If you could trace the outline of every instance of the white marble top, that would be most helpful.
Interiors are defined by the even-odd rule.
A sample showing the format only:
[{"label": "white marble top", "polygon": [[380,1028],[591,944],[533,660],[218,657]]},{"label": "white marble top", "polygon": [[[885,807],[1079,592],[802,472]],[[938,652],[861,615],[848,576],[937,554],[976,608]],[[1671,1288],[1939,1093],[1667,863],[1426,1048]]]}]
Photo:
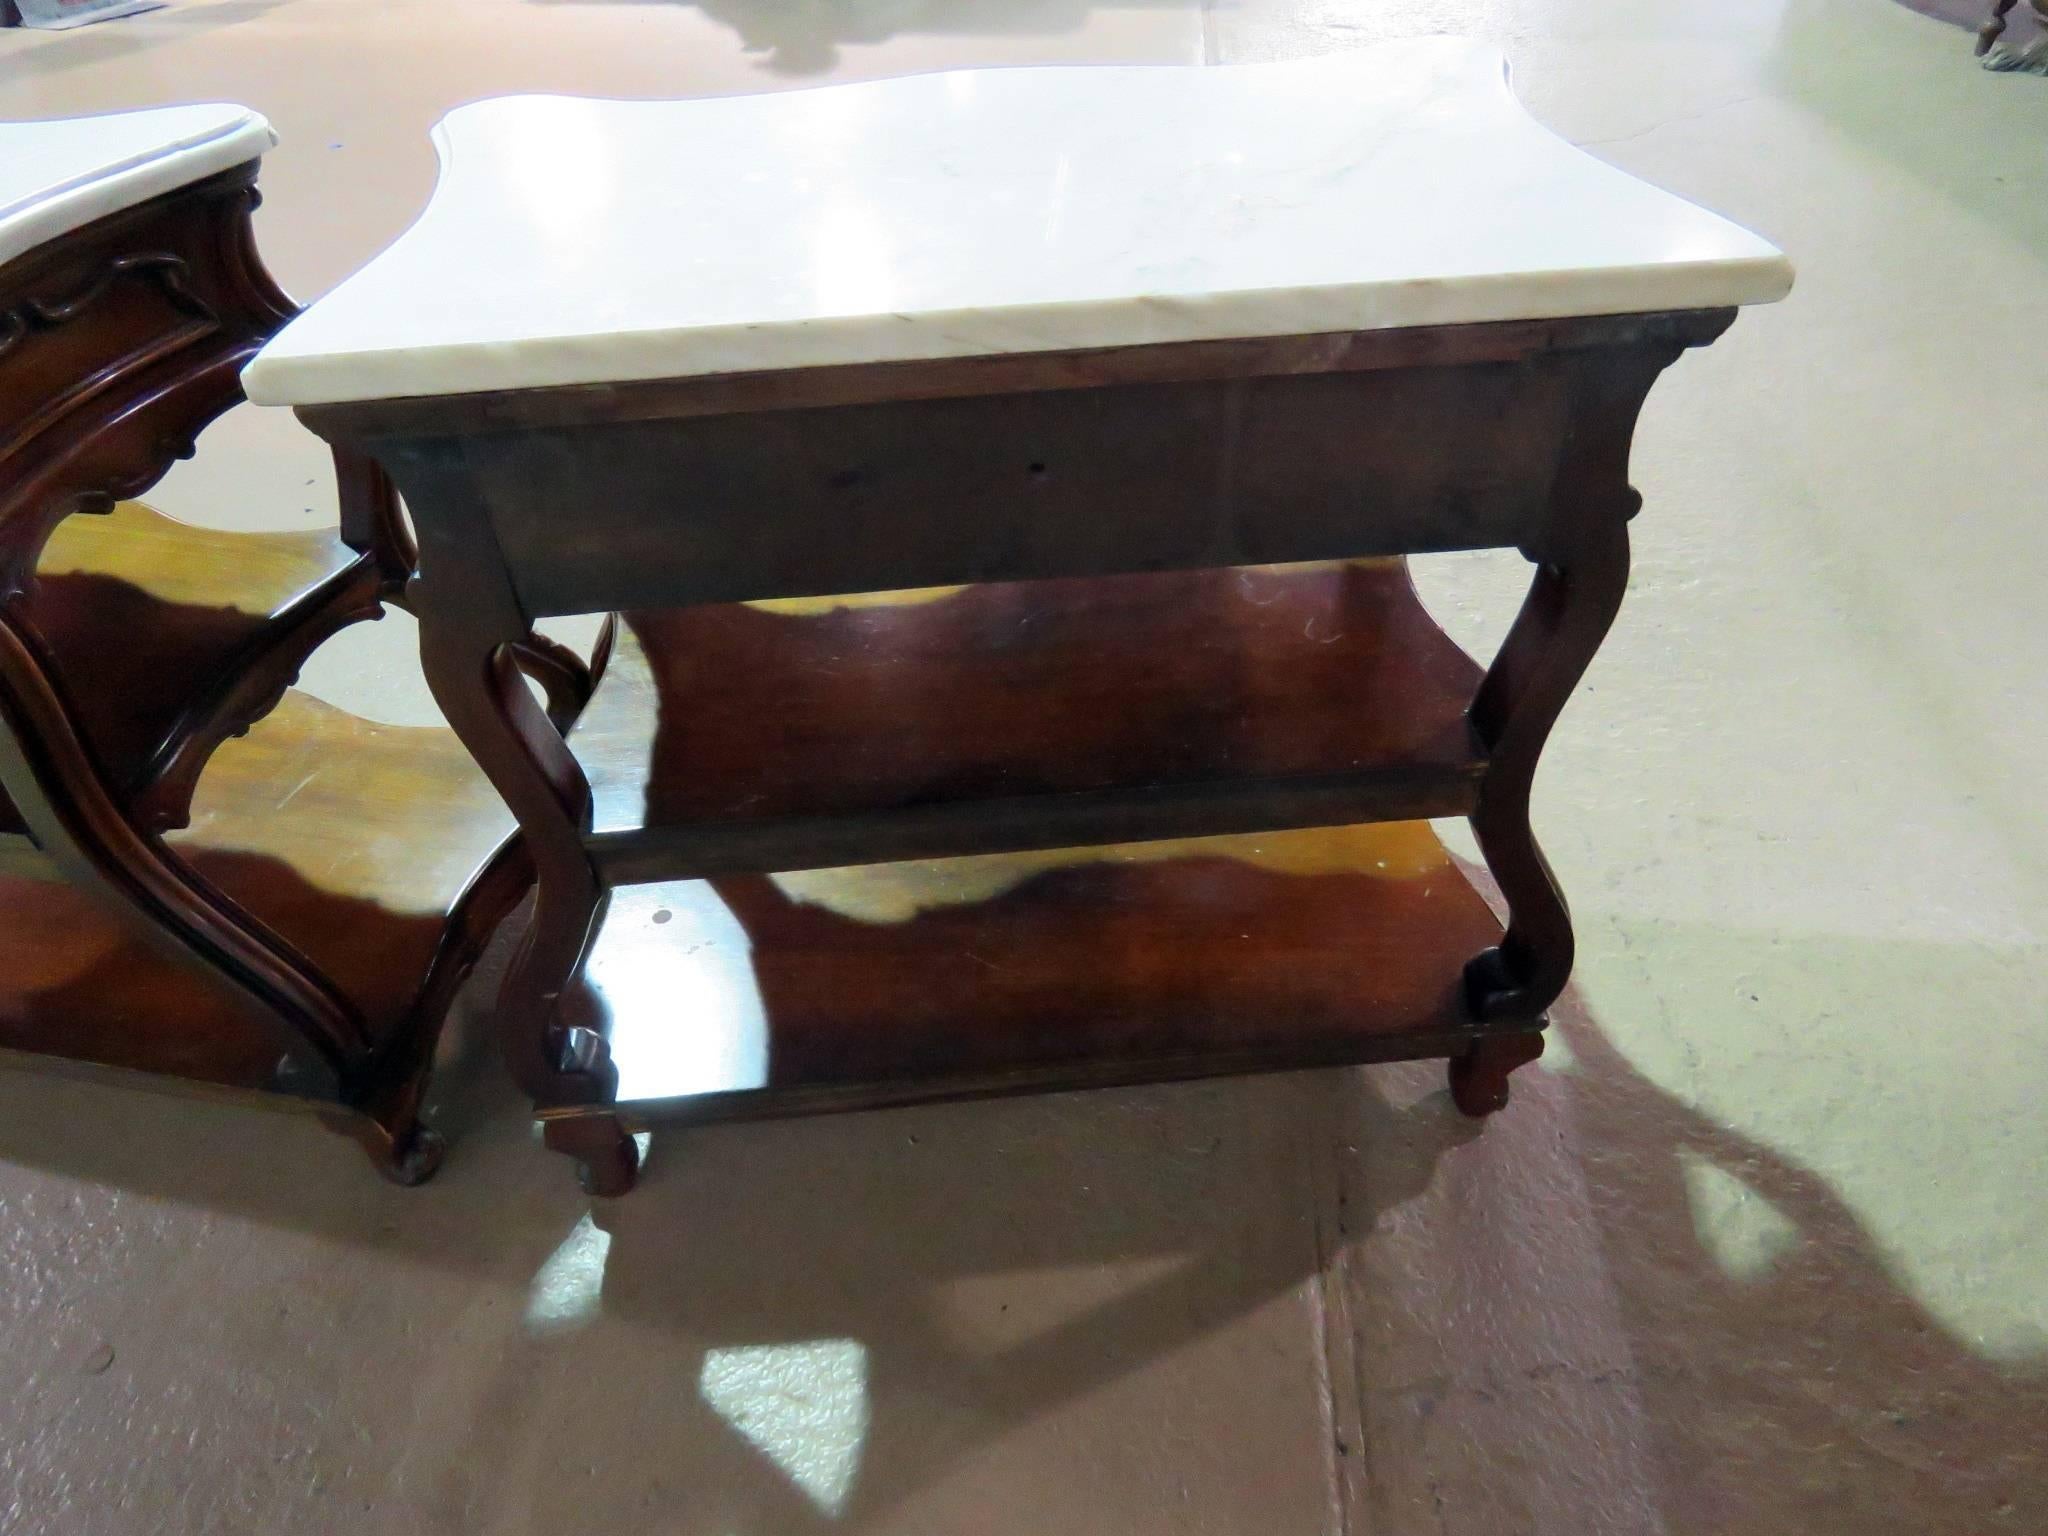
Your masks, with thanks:
[{"label": "white marble top", "polygon": [[65,120],[0,122],[0,265],[43,243],[98,219],[261,156],[277,139],[261,114],[231,104],[197,104]]},{"label": "white marble top", "polygon": [[245,371],[246,392],[259,403],[302,404],[1131,344],[1700,307],[1776,300],[1792,281],[1787,259],[1761,238],[1579,152],[1532,121],[1510,93],[1500,52],[1462,39],[1425,39],[1307,61],[1223,67],[1061,67],[955,72],[765,95],[652,103],[523,96],[463,106],[436,128],[441,180],[423,215],[387,250],[285,329]]}]

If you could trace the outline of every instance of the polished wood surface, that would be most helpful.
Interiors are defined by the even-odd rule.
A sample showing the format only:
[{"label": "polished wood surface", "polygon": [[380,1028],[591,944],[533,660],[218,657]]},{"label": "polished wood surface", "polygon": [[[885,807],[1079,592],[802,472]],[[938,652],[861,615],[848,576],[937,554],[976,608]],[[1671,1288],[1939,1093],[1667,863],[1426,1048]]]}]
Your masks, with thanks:
[{"label": "polished wood surface", "polygon": [[[501,857],[512,820],[450,731],[370,723],[294,690],[246,736],[223,746],[200,786],[189,827],[165,839],[172,854],[208,887],[292,943],[349,1001],[360,1020],[369,1061],[405,1034],[440,979],[432,974],[447,928],[446,915]],[[5,1046],[253,1088],[313,1076],[316,1066],[290,1031],[205,972],[162,952],[79,890],[18,860],[0,883],[9,986],[0,990]],[[498,896],[496,918],[524,893],[516,879]]]},{"label": "polished wood surface", "polygon": [[[1235,802],[1256,825],[1392,814],[1463,814],[1472,808],[1485,761],[1465,717],[1482,674],[1424,612],[1399,561],[974,586],[872,598],[628,612],[628,640],[571,743],[596,796],[590,847],[608,873],[630,880],[640,868],[785,869],[916,852],[919,841],[1064,844],[1098,826],[1127,837]],[[1058,796],[1065,820],[1046,825],[1043,799]]]},{"label": "polished wood surface", "polygon": [[[347,624],[379,615],[380,574],[329,530],[255,535],[204,529],[167,519],[141,503],[126,502],[104,516],[75,515],[54,530],[17,604],[41,639],[47,667],[62,679],[82,729],[118,797],[130,804],[139,824],[159,831],[183,824],[196,778],[219,741],[266,711],[318,643]],[[0,804],[0,825],[12,810]]]},{"label": "polished wood surface", "polygon": [[[0,991],[0,1047],[62,1062],[79,1062],[246,1090],[272,1091],[278,1084],[278,1068],[300,1043],[275,1014],[147,942],[134,927],[108,912],[90,892],[24,860],[12,859],[0,877],[0,961],[8,978]],[[290,872],[280,867],[261,872],[290,881]]]},{"label": "polished wood surface", "polygon": [[[0,989],[0,1047],[63,1063],[84,1063],[280,1097],[336,1116],[336,1126],[362,1140],[386,1172],[409,1183],[433,1170],[440,1144],[416,1122],[434,1042],[455,990],[500,921],[524,896],[532,876],[503,805],[448,730],[378,725],[293,691],[245,735],[221,745],[197,786],[186,827],[162,837],[109,838],[108,867],[130,878],[152,875],[161,883],[136,902],[109,899],[105,887],[79,879],[26,835],[0,836],[0,939],[8,980]],[[308,1007],[278,1006],[275,992],[248,985],[244,966],[271,965],[312,998]],[[27,720],[8,741],[50,739],[61,722]],[[78,802],[92,800],[77,772],[56,772]],[[203,941],[216,931],[251,948],[223,953]],[[178,922],[137,921],[168,906],[183,914]]]},{"label": "polished wood surface", "polygon": [[[376,614],[393,559],[370,546],[370,535],[390,529],[396,506],[388,485],[359,478],[343,487],[344,534],[358,534],[356,547],[331,538],[206,536],[202,530],[167,526],[130,507],[109,527],[92,522],[154,482],[176,458],[190,455],[202,428],[240,399],[239,369],[295,310],[257,259],[249,219],[258,199],[252,163],[99,219],[0,267],[0,605],[21,649],[56,689],[120,812],[146,833],[181,824],[193,783],[215,745],[269,708],[313,648],[339,627]],[[0,827],[21,830],[20,810],[0,804]]]},{"label": "polished wood surface", "polygon": [[[433,1171],[441,1145],[419,1116],[436,1037],[459,980],[531,879],[505,810],[446,731],[394,732],[286,693],[306,657],[328,636],[400,599],[415,557],[391,484],[371,460],[338,451],[338,529],[241,535],[180,524],[128,499],[155,481],[240,394],[240,368],[294,311],[253,248],[254,164],[201,180],[77,229],[0,267],[0,923],[0,1046],[49,1065],[113,1067],[314,1108],[362,1142],[388,1176],[412,1183]],[[589,691],[582,663],[531,641],[517,658],[546,677],[556,722],[565,727]]]},{"label": "polished wood surface", "polygon": [[862,1107],[920,1099],[1444,1053],[1475,1034],[1457,986],[1464,959],[1500,939],[1501,926],[1424,822],[1138,844],[630,887],[618,892],[569,1016],[607,1035],[633,1125]]},{"label": "polished wood surface", "polygon": [[[408,1026],[450,914],[480,874],[498,860],[524,867],[515,850],[504,850],[512,827],[510,815],[452,733],[441,727],[396,726],[367,721],[294,690],[247,736],[224,745],[195,799],[191,826],[165,841],[227,898],[270,923],[346,994],[359,1010],[374,1053]],[[269,861],[298,872],[311,893],[302,903],[287,901],[255,861]]]},{"label": "polished wood surface", "polygon": [[[459,442],[388,440],[377,444],[414,514],[474,495],[487,518],[511,594],[528,617],[970,583],[1077,577],[1513,545],[1543,522],[1547,479],[1583,354],[1565,354],[1551,366],[1502,363],[1140,384],[492,432]],[[430,513],[419,524],[425,541],[447,523]],[[582,481],[601,465],[601,495]]]},{"label": "polished wood surface", "polygon": [[239,369],[296,309],[268,275],[255,252],[250,216],[258,201],[253,162],[102,218],[0,266],[0,455],[10,531],[4,569],[10,589],[26,575],[50,530],[75,511],[104,511],[153,484],[173,459],[189,454],[203,426],[240,399]]},{"label": "polished wood surface", "polygon": [[[1048,907],[1006,906],[971,930],[975,956],[1013,924],[1075,990],[1048,1037],[1016,1023],[977,1034],[968,1003],[993,987],[980,964],[901,952],[874,976],[959,978],[940,1021],[920,1033],[917,982],[827,982],[825,964],[776,997],[766,1103],[885,1102],[897,1094],[1175,1075],[1174,1061],[1263,1065],[1420,1053],[1451,1055],[1458,1103],[1489,1113],[1565,981],[1574,953],[1570,917],[1529,824],[1529,791],[1547,733],[1609,627],[1628,579],[1628,449],[1638,410],[1660,370],[1733,319],[1720,312],[1147,349],[861,372],[843,379],[713,381],[307,409],[308,424],[391,474],[418,523],[422,662],[438,702],[518,817],[538,870],[536,918],[505,979],[498,1020],[509,1063],[594,1191],[622,1191],[634,1176],[630,1127],[660,1114],[617,1110],[624,1050],[689,1049],[688,993],[651,1038],[615,1005],[575,1015],[578,976],[642,899],[613,887],[709,875],[751,931],[800,934],[798,952],[836,952],[808,914],[766,899],[765,872],[1468,813],[1510,914],[1504,933],[1474,899],[1325,890],[1366,973],[1335,967],[1349,1016],[1285,992],[1279,1017],[1326,1021],[1247,1050],[1239,1034],[1263,1005],[1176,997],[1170,974],[1193,978],[1229,945],[1195,913],[1124,929],[1102,914],[1176,910],[1161,873],[1047,880]],[[1240,570],[1498,545],[1520,549],[1537,572],[1519,618],[1483,677],[1434,630],[1395,563]],[[628,609],[618,717],[601,692],[578,758],[520,680],[515,656],[540,616]],[[1313,922],[1286,886],[1227,908],[1261,934]],[[1095,945],[1141,966],[1089,990]],[[947,584],[969,589],[868,603],[839,596]],[[734,606],[766,598],[825,600],[807,612]],[[1325,967],[1335,941],[1292,951],[1303,971]],[[704,1114],[705,1095],[669,1096],[661,1113]],[[1156,990],[1129,1015],[1116,999],[1141,979]],[[1180,873],[1213,886],[1218,865],[1195,857]],[[828,1001],[856,1021],[835,1034]]]}]

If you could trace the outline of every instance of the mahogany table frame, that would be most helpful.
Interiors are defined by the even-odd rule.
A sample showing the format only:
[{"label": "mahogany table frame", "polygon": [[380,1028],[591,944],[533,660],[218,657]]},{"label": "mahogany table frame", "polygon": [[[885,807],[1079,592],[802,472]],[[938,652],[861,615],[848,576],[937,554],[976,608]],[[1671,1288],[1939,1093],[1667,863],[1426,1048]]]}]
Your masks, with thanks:
[{"label": "mahogany table frame", "polygon": [[[241,401],[240,370],[297,310],[260,262],[252,226],[260,162],[253,160],[99,218],[0,264],[0,861],[83,890],[118,929],[206,981],[210,1009],[166,998],[149,1018],[51,1021],[6,1033],[10,1055],[162,1075],[166,1058],[205,1059],[208,1041],[245,1043],[216,1055],[261,1062],[255,1074],[196,1076],[191,1081],[312,1109],[361,1143],[387,1178],[417,1184],[439,1164],[442,1142],[419,1118],[437,1035],[460,982],[531,877],[523,850],[508,838],[448,910],[441,944],[403,1020],[381,1038],[353,999],[288,936],[226,894],[164,839],[187,825],[196,787],[216,749],[271,713],[312,651],[338,631],[402,600],[416,554],[389,482],[369,459],[336,452],[341,543],[332,568],[311,574],[278,610],[245,614],[154,600],[124,583],[44,579],[37,563],[66,519],[103,517],[156,482],[216,418]],[[520,645],[517,662],[542,683],[564,726],[588,696],[592,675],[567,651],[534,638]],[[269,535],[196,535],[166,561],[220,561],[229,541],[261,563]],[[96,616],[111,597],[134,601],[124,625]],[[108,665],[116,649],[149,665]]]},{"label": "mahogany table frame", "polygon": [[[1508,1072],[1539,1054],[1545,1011],[1563,988],[1574,957],[1571,918],[1529,826],[1530,787],[1548,732],[1614,619],[1629,573],[1629,450],[1639,408],[1662,369],[1730,324],[1733,308],[894,363],[300,407],[301,419],[339,448],[372,457],[402,490],[423,550],[412,592],[425,671],[438,703],[516,814],[538,867],[536,917],[504,981],[497,1028],[514,1074],[539,1107],[551,1145],[580,1159],[594,1193],[630,1188],[636,1159],[602,1038],[558,1019],[616,883],[1432,816],[1467,815],[1510,913],[1503,941],[1466,962],[1462,1019],[1405,1043],[1376,1039],[1357,1059],[1449,1054],[1459,1107],[1483,1115],[1506,1102]],[[873,814],[592,831],[592,787],[567,743],[525,691],[512,658],[538,619],[554,615],[919,587],[1409,554],[1515,547],[1537,567],[1528,598],[1469,706],[1476,772],[1385,771],[1249,784],[1127,786],[1092,794],[888,808]],[[1130,1081],[1128,1064],[1102,1062],[1101,1081]],[[867,1101],[902,1102],[900,1082]],[[772,1092],[751,1112],[784,1113]]]}]

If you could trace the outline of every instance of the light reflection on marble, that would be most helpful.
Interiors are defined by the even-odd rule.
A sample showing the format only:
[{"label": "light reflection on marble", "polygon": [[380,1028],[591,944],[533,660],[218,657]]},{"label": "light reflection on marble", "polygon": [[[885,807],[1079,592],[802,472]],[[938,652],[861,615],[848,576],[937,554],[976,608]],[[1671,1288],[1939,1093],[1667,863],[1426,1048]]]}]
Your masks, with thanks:
[{"label": "light reflection on marble", "polygon": [[263,116],[238,105],[211,103],[51,121],[0,122],[0,263],[90,222],[262,156],[277,140]]},{"label": "light reflection on marble", "polygon": [[450,114],[434,132],[443,174],[425,213],[394,245],[291,325],[245,373],[253,400],[290,404],[1115,345],[1713,306],[1774,300],[1790,286],[1790,265],[1768,242],[1574,149],[1533,122],[1508,90],[1500,52],[1467,40],[1432,37],[1306,61],[1222,67],[1069,67],[959,72],[756,96],[631,103],[530,95],[475,103]]}]

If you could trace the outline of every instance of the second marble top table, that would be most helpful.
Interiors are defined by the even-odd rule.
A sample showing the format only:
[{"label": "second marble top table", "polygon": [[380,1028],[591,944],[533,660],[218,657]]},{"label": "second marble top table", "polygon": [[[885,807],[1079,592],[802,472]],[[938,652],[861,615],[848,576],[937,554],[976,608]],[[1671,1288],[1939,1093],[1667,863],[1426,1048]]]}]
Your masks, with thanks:
[{"label": "second marble top table", "polygon": [[276,143],[274,133],[262,115],[236,104],[189,105],[72,119],[0,122],[0,266],[41,244],[104,217],[258,159]]},{"label": "second marble top table", "polygon": [[[415,593],[425,670],[446,713],[519,817],[540,872],[536,919],[502,992],[499,1024],[515,1071],[599,1192],[630,1184],[637,1125],[1301,1064],[1447,1054],[1462,1107],[1496,1109],[1571,967],[1571,924],[1528,827],[1528,788],[1548,729],[1608,627],[1627,579],[1628,449],[1637,409],[1661,368],[1791,282],[1786,260],[1762,239],[1572,150],[1521,112],[1492,49],[1438,39],[1295,64],[985,71],[699,102],[508,99],[460,109],[436,131],[443,179],[414,228],[285,331],[247,371],[249,394],[376,458],[404,490],[423,545]],[[1514,546],[1537,566],[1528,605],[1484,673],[1429,622],[1397,558],[1416,551]],[[538,618],[625,609],[628,640],[574,742],[554,731],[508,659]],[[890,864],[906,887],[952,893],[882,923],[824,909],[766,873],[1038,851],[976,898],[967,864]],[[1414,818],[1468,814],[1510,911],[1505,928]],[[1272,838],[1129,851],[1140,842],[1361,825],[1297,857]],[[828,597],[802,612],[744,603]],[[843,595],[946,586],[880,602]]]}]

